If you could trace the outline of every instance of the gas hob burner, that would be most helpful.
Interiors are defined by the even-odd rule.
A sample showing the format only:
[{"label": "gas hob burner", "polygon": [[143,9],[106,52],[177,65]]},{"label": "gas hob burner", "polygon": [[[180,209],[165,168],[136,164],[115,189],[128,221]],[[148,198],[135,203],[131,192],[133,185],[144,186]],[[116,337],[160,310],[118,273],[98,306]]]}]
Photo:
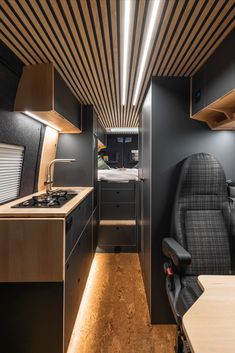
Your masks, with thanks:
[{"label": "gas hob burner", "polygon": [[33,196],[32,199],[35,204],[43,204],[49,206],[60,205],[59,199],[60,198],[49,194],[44,194],[37,196]]},{"label": "gas hob burner", "polygon": [[51,193],[45,193],[40,195],[34,196],[32,198],[18,204],[14,206],[11,207],[14,208],[60,208],[74,197],[77,195],[75,194],[68,194],[67,191],[59,190],[57,190]]},{"label": "gas hob burner", "polygon": [[56,190],[51,193],[49,195],[53,197],[59,197],[57,198],[62,197],[66,197],[68,193],[67,191],[63,190]]}]

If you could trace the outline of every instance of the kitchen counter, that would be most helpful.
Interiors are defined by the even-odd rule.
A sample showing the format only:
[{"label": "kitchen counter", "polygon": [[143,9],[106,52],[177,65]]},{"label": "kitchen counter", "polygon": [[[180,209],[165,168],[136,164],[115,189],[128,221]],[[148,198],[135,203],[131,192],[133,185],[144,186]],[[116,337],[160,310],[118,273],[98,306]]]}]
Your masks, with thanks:
[{"label": "kitchen counter", "polygon": [[67,349],[76,317],[83,294],[96,246],[94,238],[95,228],[93,202],[93,187],[87,187],[59,188],[59,189],[80,190],[79,194],[75,196],[60,208],[11,208],[11,207],[27,200],[33,196],[40,195],[43,191],[8,203],[0,207],[0,300],[1,305],[2,334],[5,338],[6,345],[2,351],[7,352],[13,336],[14,341],[10,351],[29,353],[35,352],[35,346],[37,352],[48,352],[65,353]]},{"label": "kitchen counter", "polygon": [[78,187],[57,187],[53,188],[54,191],[58,189],[63,190],[80,190],[81,192],[70,200],[66,204],[59,208],[11,208],[14,206],[31,198],[38,195],[45,193],[45,190],[37,193],[32,194],[27,196],[10,202],[1,206],[0,207],[0,218],[42,218],[40,217],[47,218],[64,218],[74,210],[93,190],[93,187],[82,187],[76,186]]}]

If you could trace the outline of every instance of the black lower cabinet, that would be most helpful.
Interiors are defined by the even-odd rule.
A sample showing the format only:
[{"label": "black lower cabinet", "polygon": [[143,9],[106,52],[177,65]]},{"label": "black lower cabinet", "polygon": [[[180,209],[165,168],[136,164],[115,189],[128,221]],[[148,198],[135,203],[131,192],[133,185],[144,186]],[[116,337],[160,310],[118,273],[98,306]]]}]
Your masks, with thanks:
[{"label": "black lower cabinet", "polygon": [[98,251],[103,252],[137,252],[138,245],[137,242],[137,209],[138,199],[137,195],[138,189],[138,182],[132,181],[123,183],[102,181],[99,184],[99,214],[98,239]]},{"label": "black lower cabinet", "polygon": [[0,353],[63,353],[63,283],[19,283],[9,284],[0,283]]},{"label": "black lower cabinet", "polygon": [[92,241],[92,219],[91,219],[76,244],[66,264],[65,269],[65,353],[67,349],[69,342],[81,300],[86,283],[93,256],[93,252],[92,250],[93,246]]},{"label": "black lower cabinet", "polygon": [[66,227],[64,257],[65,255],[65,263],[61,263],[61,267],[64,268],[64,279],[59,282],[37,283],[33,282],[27,283],[0,283],[0,353],[66,353],[87,280],[95,250],[93,235],[93,230],[95,230],[94,215],[92,211],[92,193],[65,219]]}]

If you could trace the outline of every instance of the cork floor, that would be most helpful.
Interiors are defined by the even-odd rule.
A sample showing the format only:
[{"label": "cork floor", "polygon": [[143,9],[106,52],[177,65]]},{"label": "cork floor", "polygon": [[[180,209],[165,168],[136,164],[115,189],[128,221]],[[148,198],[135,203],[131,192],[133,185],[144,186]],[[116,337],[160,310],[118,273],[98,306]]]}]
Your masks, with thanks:
[{"label": "cork floor", "polygon": [[139,262],[137,254],[99,254],[95,256],[75,325],[67,353],[175,353],[174,349],[176,333],[176,327],[173,325],[150,325],[145,294],[141,275]]}]

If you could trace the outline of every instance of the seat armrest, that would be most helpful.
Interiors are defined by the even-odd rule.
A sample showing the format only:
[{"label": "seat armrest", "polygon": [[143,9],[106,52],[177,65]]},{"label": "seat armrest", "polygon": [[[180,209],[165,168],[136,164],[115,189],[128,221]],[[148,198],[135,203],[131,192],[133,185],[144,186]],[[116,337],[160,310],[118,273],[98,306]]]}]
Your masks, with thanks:
[{"label": "seat armrest", "polygon": [[171,259],[173,261],[174,265],[178,267],[185,266],[189,265],[191,262],[191,257],[190,253],[181,246],[175,239],[171,238],[164,238],[162,242],[162,248],[164,255]]}]

